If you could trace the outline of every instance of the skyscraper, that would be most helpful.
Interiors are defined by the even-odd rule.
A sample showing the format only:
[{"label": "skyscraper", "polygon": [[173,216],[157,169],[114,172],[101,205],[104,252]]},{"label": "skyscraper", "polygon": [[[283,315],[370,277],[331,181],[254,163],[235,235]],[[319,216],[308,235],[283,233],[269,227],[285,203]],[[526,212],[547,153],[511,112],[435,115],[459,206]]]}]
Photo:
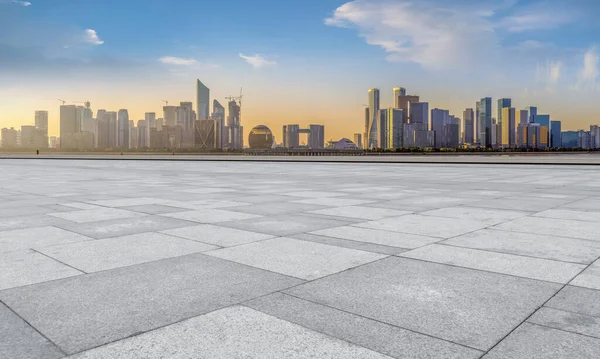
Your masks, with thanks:
[{"label": "skyscraper", "polygon": [[562,147],[562,125],[561,121],[551,121],[550,132],[550,146],[554,148],[557,148]]},{"label": "skyscraper", "polygon": [[129,131],[130,127],[128,111],[125,109],[120,109],[118,112],[118,147],[123,148],[130,148],[130,135]]},{"label": "skyscraper", "polygon": [[406,96],[406,89],[401,87],[395,87],[393,90],[393,105],[395,109],[400,109],[400,104],[399,97],[402,96]]},{"label": "skyscraper", "polygon": [[362,134],[358,133],[355,133],[354,136],[354,142],[358,148],[363,148],[362,143]]},{"label": "skyscraper", "polygon": [[387,142],[384,148],[392,149],[401,148],[403,147],[404,114],[401,109],[393,108],[388,109],[387,122],[388,127],[386,132],[387,138],[386,137]]},{"label": "skyscraper", "polygon": [[[192,102],[180,102],[180,105],[177,110],[177,125],[182,126],[185,131],[192,130],[194,125],[192,117]],[[209,119],[209,117],[204,118],[199,119]]]},{"label": "skyscraper", "polygon": [[527,125],[529,122],[529,115],[528,110],[516,110],[516,115],[515,119],[517,126],[520,125]]},{"label": "skyscraper", "polygon": [[475,141],[474,130],[474,122],[475,124],[474,118],[475,118],[474,114],[474,110],[472,108],[468,108],[463,112],[464,128],[464,142],[468,144],[473,144]]},{"label": "skyscraper", "polygon": [[389,118],[388,119],[389,111],[386,109],[381,109],[378,111],[377,138],[377,148],[384,148],[382,149],[388,148],[388,141],[389,135],[388,130],[389,130],[388,126]]},{"label": "skyscraper", "polygon": [[446,126],[450,125],[450,117],[449,110],[444,110],[435,108],[431,110],[431,130],[434,131],[434,146],[437,148],[447,147],[446,130]]},{"label": "skyscraper", "polygon": [[367,133],[368,133],[368,141],[367,148],[376,148],[378,145],[378,137],[377,139],[378,131],[377,129],[379,120],[380,98],[380,93],[379,89],[373,88],[368,91],[369,97],[369,121]]},{"label": "skyscraper", "polygon": [[497,100],[497,123],[499,126],[501,130],[498,134],[498,144],[503,143],[503,136],[504,130],[502,130],[502,127],[504,122],[503,113],[503,109],[506,108],[510,108],[512,105],[512,100],[509,98],[502,98]]},{"label": "skyscraper", "polygon": [[163,106],[163,111],[164,125],[167,126],[175,126],[177,125],[178,117],[178,107],[176,106]]},{"label": "skyscraper", "polygon": [[213,102],[213,108],[212,119],[216,121],[216,140],[217,142],[216,147],[220,149],[224,148],[228,142],[228,135],[226,130],[225,132],[225,108],[215,99]]},{"label": "skyscraper", "polygon": [[35,127],[36,127],[39,139],[41,142],[40,146],[44,148],[48,146],[48,111],[35,111]]},{"label": "skyscraper", "polygon": [[309,148],[314,149],[323,149],[325,145],[324,125],[310,124],[309,127],[308,144]]},{"label": "skyscraper", "polygon": [[489,96],[481,99],[478,106],[479,114],[478,120],[479,138],[479,142],[481,147],[492,147],[492,135],[491,131],[492,127],[492,100]]},{"label": "skyscraper", "polygon": [[243,149],[243,128],[240,123],[241,108],[240,107],[235,100],[231,100],[228,104],[228,114],[227,121],[229,133],[229,148],[234,149]]},{"label": "skyscraper", "polygon": [[209,110],[210,92],[209,88],[204,85],[198,78],[196,85],[197,93],[197,110],[196,108],[197,116],[197,120],[209,119],[209,114],[210,114]]},{"label": "skyscraper", "polygon": [[81,129],[77,114],[77,109],[75,105],[60,105],[60,133],[61,141],[73,134],[79,133]]},{"label": "skyscraper", "polygon": [[516,132],[515,123],[516,125],[515,112],[515,108],[509,107],[504,107],[501,112],[503,123],[500,127],[502,140],[501,142],[501,146],[507,148],[512,148],[516,147],[516,137],[515,139]]},{"label": "skyscraper", "polygon": [[369,106],[365,107],[365,130],[362,137],[363,141],[363,145],[362,148],[364,149],[368,149],[369,147],[369,131],[370,117]]},{"label": "skyscraper", "polygon": [[398,104],[397,108],[402,110],[404,115],[403,120],[404,124],[411,123],[411,112],[410,107],[411,103],[417,103],[420,101],[419,96],[413,95],[402,95],[398,96]]},{"label": "skyscraper", "polygon": [[536,111],[538,110],[537,107],[533,106],[530,106],[525,109],[528,111],[529,115],[529,123],[534,123],[534,119],[536,115],[537,117],[538,112]]},{"label": "skyscraper", "polygon": [[145,118],[146,124],[149,129],[152,128],[156,128],[156,113],[154,112],[148,112],[146,113],[145,114]]}]

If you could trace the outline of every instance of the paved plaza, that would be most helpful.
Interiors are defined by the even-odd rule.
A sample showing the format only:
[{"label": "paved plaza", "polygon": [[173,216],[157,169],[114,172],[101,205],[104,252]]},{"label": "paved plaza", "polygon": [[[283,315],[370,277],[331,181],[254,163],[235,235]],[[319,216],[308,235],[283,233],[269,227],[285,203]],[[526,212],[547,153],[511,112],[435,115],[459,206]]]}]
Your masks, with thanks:
[{"label": "paved plaza", "polygon": [[553,165],[346,163],[309,163],[0,159],[0,358],[75,358],[79,359],[122,358],[458,358],[596,358],[600,357],[600,167]]}]

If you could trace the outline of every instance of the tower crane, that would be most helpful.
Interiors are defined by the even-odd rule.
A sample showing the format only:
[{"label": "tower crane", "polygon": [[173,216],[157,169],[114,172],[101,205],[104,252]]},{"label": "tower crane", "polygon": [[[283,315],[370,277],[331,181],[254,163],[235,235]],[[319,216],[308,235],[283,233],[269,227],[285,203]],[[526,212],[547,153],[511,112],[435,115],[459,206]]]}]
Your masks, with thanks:
[{"label": "tower crane", "polygon": [[165,103],[165,106],[168,106],[168,102],[169,104],[168,100],[164,100],[160,101]]},{"label": "tower crane", "polygon": [[61,99],[58,100],[62,103],[63,107],[66,103],[66,101]]},{"label": "tower crane", "polygon": [[83,105],[87,108],[90,108],[91,107],[91,103],[88,101],[74,101],[71,103],[85,104]]}]

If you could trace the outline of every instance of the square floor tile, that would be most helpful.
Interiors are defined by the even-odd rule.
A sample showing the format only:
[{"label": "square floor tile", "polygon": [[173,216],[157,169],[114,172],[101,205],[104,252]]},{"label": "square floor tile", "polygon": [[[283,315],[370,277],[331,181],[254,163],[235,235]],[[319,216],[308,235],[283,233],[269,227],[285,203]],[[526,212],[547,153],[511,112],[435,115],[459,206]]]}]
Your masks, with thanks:
[{"label": "square floor tile", "polygon": [[544,198],[522,197],[517,196],[513,197],[508,197],[486,200],[475,203],[471,203],[468,205],[474,207],[491,208],[520,211],[527,211],[536,212],[545,210],[559,206],[569,202],[569,200],[548,198]]},{"label": "square floor tile", "polygon": [[574,209],[583,210],[600,211],[600,197],[596,197],[594,198],[590,198],[584,199],[566,204],[560,207],[562,208],[570,208]]},{"label": "square floor tile", "polygon": [[570,284],[572,285],[589,288],[593,289],[600,290],[600,260],[598,260],[592,264],[584,271],[573,280]]},{"label": "square floor tile", "polygon": [[218,225],[227,227],[274,235],[275,236],[285,236],[313,231],[325,228],[337,227],[347,225],[347,222],[335,219],[324,218],[316,216],[298,215],[298,214],[293,215],[273,216],[234,222],[226,222]]},{"label": "square floor tile", "polygon": [[223,309],[138,336],[114,343],[74,356],[73,359],[114,358],[128,352],[128,358],[171,358],[175,359],[194,358],[204,359],[223,358],[282,358],[299,359],[310,358],[335,359],[339,358],[356,359],[385,359],[389,357],[356,345],[325,335],[246,307],[235,306]]},{"label": "square floor tile", "polygon": [[535,214],[532,216],[539,217],[552,218],[559,219],[576,220],[592,222],[596,223],[600,223],[600,211],[587,211],[563,209],[552,209],[544,211]]},{"label": "square floor tile", "polygon": [[391,217],[396,217],[412,213],[409,211],[400,211],[388,209],[384,209],[355,206],[349,206],[347,207],[339,207],[323,209],[308,212],[310,213],[320,215],[356,218],[367,220],[373,220]]},{"label": "square floor tile", "polygon": [[355,206],[374,202],[373,200],[353,199],[349,198],[329,197],[323,197],[321,198],[313,198],[301,200],[292,201],[293,203],[310,204],[324,206],[332,207],[336,207]]},{"label": "square floor tile", "polygon": [[280,194],[287,196],[294,197],[311,198],[334,197],[340,197],[349,195],[346,193],[335,192],[315,191],[292,191],[290,192],[281,192]]},{"label": "square floor tile", "polygon": [[276,317],[302,326],[364,347],[395,358],[479,358],[483,353],[479,351],[442,340],[345,312],[280,293],[273,294],[243,303],[247,306]]},{"label": "square floor tile", "polygon": [[562,290],[547,303],[546,306],[567,311],[578,313],[591,316],[600,317],[600,291],[591,289],[568,285]]},{"label": "square floor tile", "polygon": [[63,245],[40,249],[42,253],[87,273],[105,270],[173,257],[211,250],[219,247],[158,233],[142,233],[132,235]]},{"label": "square floor tile", "polygon": [[559,310],[547,307],[542,307],[529,318],[528,322],[544,326],[594,337],[600,339],[600,317],[596,317],[567,311]]},{"label": "square floor tile", "polygon": [[137,205],[133,206],[121,207],[121,209],[136,212],[147,214],[155,215],[169,213],[174,213],[179,212],[188,211],[188,209],[175,207],[167,205],[155,204],[148,205]]},{"label": "square floor tile", "polygon": [[43,248],[43,247],[76,242],[92,240],[91,238],[55,227],[48,226],[46,227],[40,227],[0,232],[0,253],[28,249]]},{"label": "square floor tile", "polygon": [[461,206],[459,207],[448,207],[419,213],[422,215],[427,215],[439,217],[462,219],[470,219],[480,221],[488,225],[494,225],[510,220],[530,215],[528,212],[523,212],[504,210],[480,208]]},{"label": "square floor tile", "polygon": [[391,257],[284,291],[292,295],[379,321],[486,351],[506,335],[560,289],[562,285],[492,273],[402,258]]},{"label": "square floor tile", "polygon": [[495,226],[494,228],[518,232],[538,234],[553,236],[557,236],[595,240],[600,241],[600,234],[597,224],[588,222],[549,218],[533,217],[524,217]]},{"label": "square floor tile", "polygon": [[200,242],[212,244],[222,247],[227,247],[239,245],[271,238],[274,237],[271,235],[229,228],[213,225],[206,224],[202,225],[167,230],[162,232],[171,235]]},{"label": "square floor tile", "polygon": [[524,323],[484,357],[484,359],[530,359],[534,358],[547,359],[580,358],[596,358],[600,350],[600,339],[592,338],[586,336],[527,323]]},{"label": "square floor tile", "polygon": [[0,292],[0,299],[68,354],[75,353],[225,307],[298,284],[302,281],[201,254],[194,254],[50,282]]},{"label": "square floor tile", "polygon": [[16,287],[24,286],[83,274],[81,272],[61,263],[34,251],[28,250],[19,251],[0,254],[0,290]]},{"label": "square floor tile", "polygon": [[412,249],[436,242],[441,240],[438,238],[428,237],[404,233],[365,228],[350,226],[345,226],[341,227],[337,227],[324,229],[311,232],[313,234],[356,241],[395,247],[406,248]]},{"label": "square floor tile", "polygon": [[108,207],[122,207],[133,206],[150,205],[161,204],[167,201],[163,199],[157,198],[139,197],[141,198],[127,198],[107,200],[94,201],[90,204],[101,206]]},{"label": "square floor tile", "polygon": [[592,262],[600,256],[600,241],[594,241],[581,239],[558,237],[537,234],[523,233],[491,229],[484,229],[473,232],[444,241],[443,243],[456,246],[487,250],[500,252],[562,261],[588,264]]},{"label": "square floor tile", "polygon": [[354,250],[311,242],[281,237],[224,249],[207,252],[206,254],[220,258],[233,261],[302,279],[311,280],[325,276],[386,257],[384,255]]},{"label": "square floor tile", "polygon": [[493,272],[540,280],[566,284],[584,269],[587,265],[562,262],[544,259],[507,254],[467,248],[453,247],[453,246],[433,244],[400,254],[400,256],[410,258]]},{"label": "square floor tile", "polygon": [[65,356],[59,349],[37,332],[29,325],[0,302],[0,358],[13,359],[37,358],[50,359],[57,359]]},{"label": "square floor tile", "polygon": [[168,217],[202,223],[216,223],[233,221],[251,219],[259,218],[263,216],[258,215],[243,213],[217,209],[204,209],[202,210],[190,211],[167,214],[163,214],[163,216]]},{"label": "square floor tile", "polygon": [[290,235],[289,238],[299,239],[302,240],[319,243],[346,248],[389,255],[395,255],[407,251],[407,249],[382,245],[371,243],[324,236],[308,233],[299,233],[301,234]]},{"label": "square floor tile", "polygon": [[487,225],[478,221],[470,219],[461,219],[416,215],[405,215],[405,216],[390,218],[357,224],[355,226],[366,228],[392,231],[441,238],[449,238],[487,227]]},{"label": "square floor tile", "polygon": [[145,214],[114,208],[99,208],[95,209],[84,210],[54,213],[49,213],[48,215],[78,223],[85,223],[109,220],[131,218],[144,216]]},{"label": "square floor tile", "polygon": [[291,213],[298,213],[326,208],[324,206],[289,202],[279,202],[275,203],[256,204],[247,205],[231,208],[232,211],[267,216],[279,215]]},{"label": "square floor tile", "polygon": [[57,218],[51,217],[45,214],[39,214],[41,215],[29,216],[24,216],[4,218],[0,218],[0,232],[3,231],[32,228],[50,226],[57,224],[69,223],[67,221]]},{"label": "square floor tile", "polygon": [[148,215],[146,216],[123,219],[83,223],[68,223],[55,225],[58,227],[98,239],[128,235],[132,234],[158,231],[195,225],[195,222],[186,221],[160,216],[152,216]]}]

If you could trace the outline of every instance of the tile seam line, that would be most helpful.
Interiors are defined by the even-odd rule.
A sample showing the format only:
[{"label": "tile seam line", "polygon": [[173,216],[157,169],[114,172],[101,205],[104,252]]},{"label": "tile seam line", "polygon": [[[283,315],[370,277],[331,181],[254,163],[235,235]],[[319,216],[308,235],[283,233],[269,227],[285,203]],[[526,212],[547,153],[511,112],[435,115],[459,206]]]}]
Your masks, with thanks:
[{"label": "tile seam line", "polygon": [[21,316],[11,307],[1,299],[0,300],[0,304],[4,305],[4,306],[16,316],[24,322],[37,333],[41,336],[51,344],[62,353],[65,357],[69,355],[59,346],[39,330],[31,324],[31,323]]},{"label": "tile seam line", "polygon": [[[566,312],[580,315],[590,317],[595,318],[600,320],[600,315],[592,315],[584,313],[578,312],[571,310],[564,309],[562,308],[558,308],[550,305],[546,305],[543,307],[547,308],[554,309],[554,310]],[[588,289],[590,288],[585,288]]]},{"label": "tile seam line", "polygon": [[568,282],[563,285],[552,295],[538,307],[533,311],[521,322],[510,331],[495,344],[484,353],[481,357],[482,358],[489,353],[514,332],[524,323],[528,321],[530,318],[555,297],[559,293],[563,290],[577,277],[591,266],[591,265],[596,262],[592,262],[584,268],[577,274]]},{"label": "tile seam line", "polygon": [[391,161],[365,160],[361,161],[343,160],[317,160],[311,159],[303,160],[285,159],[287,160],[267,159],[210,159],[196,158],[194,159],[184,158],[109,158],[111,157],[99,158],[90,157],[84,158],[70,157],[66,158],[52,157],[10,157],[0,156],[0,160],[54,160],[103,161],[141,161],[148,162],[152,161],[161,162],[206,162],[255,163],[259,162],[268,163],[316,163],[355,164],[404,165],[408,164],[423,166],[428,165],[432,166],[475,165],[487,167],[490,166],[546,166],[550,167],[557,166],[600,166],[600,163],[590,163],[574,162],[570,163],[558,162],[547,162],[543,163],[537,162],[511,162],[505,161],[501,162],[469,161],[451,161],[447,162],[439,161]]},{"label": "tile seam line", "polygon": [[[79,272],[80,272],[80,274],[76,276],[90,274],[81,269],[75,267],[62,261],[55,258],[45,253],[44,253],[37,249],[29,249],[32,251],[52,260],[56,262],[66,266]],[[61,279],[65,279],[63,278],[58,278]],[[65,277],[68,278],[70,277]],[[45,282],[40,282],[43,283]],[[36,284],[38,283],[33,283]]]},{"label": "tile seam line", "polygon": [[561,329],[562,328],[553,327],[534,322],[530,321],[527,321],[527,322],[523,324],[528,324],[532,325],[546,328],[560,331],[573,334],[579,336],[587,337],[592,339],[599,340],[600,340],[600,336],[593,336],[588,334],[584,334],[582,333],[569,330]]},{"label": "tile seam line", "polygon": [[[303,301],[344,313],[354,316],[358,317],[385,325],[407,331],[416,334],[421,335],[448,343],[449,343],[465,348],[478,351],[479,352],[484,352],[484,350],[455,342],[450,340],[437,337],[433,335],[421,332],[394,324],[389,323],[384,321],[348,311],[346,310],[330,306],[326,304],[318,302],[288,293],[284,293],[285,290],[279,291],[280,294],[294,298]],[[308,328],[315,331],[320,332],[320,331],[314,329]],[[245,302],[243,305],[248,306]],[[329,334],[323,333],[327,335]]]}]

